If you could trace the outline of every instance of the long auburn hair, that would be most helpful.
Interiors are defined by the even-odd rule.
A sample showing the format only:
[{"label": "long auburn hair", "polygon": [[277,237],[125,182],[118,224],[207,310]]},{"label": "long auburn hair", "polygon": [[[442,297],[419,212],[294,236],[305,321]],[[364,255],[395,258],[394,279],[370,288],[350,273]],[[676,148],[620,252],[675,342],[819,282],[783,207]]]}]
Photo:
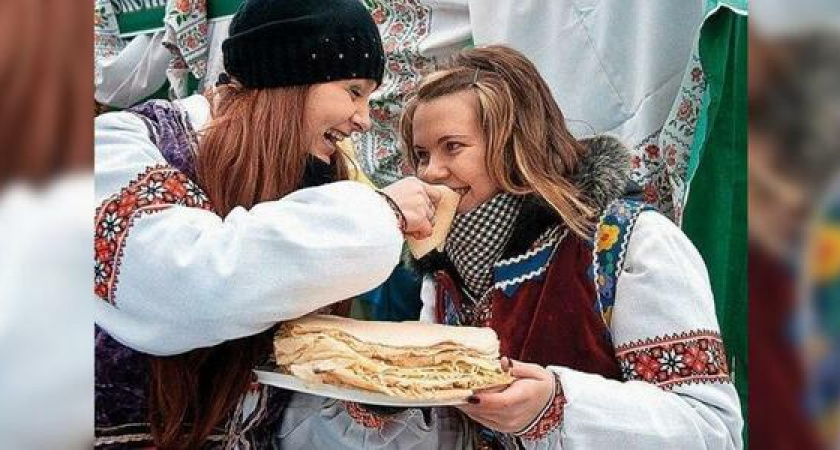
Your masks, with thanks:
[{"label": "long auburn hair", "polygon": [[[216,213],[223,217],[236,207],[249,208],[260,202],[280,199],[298,188],[304,175],[308,153],[303,112],[309,86],[301,86],[267,89],[247,89],[234,82],[217,87],[213,95],[213,119],[201,133],[195,159],[197,181],[212,202]],[[150,423],[155,444],[160,448],[199,448],[233,411],[252,380],[250,371],[271,353],[273,328],[259,334],[225,342],[213,347],[198,349],[180,355],[152,358],[150,401]],[[337,170],[337,179],[348,179],[347,157],[337,154],[332,158]]]},{"label": "long auburn hair", "polygon": [[399,124],[406,159],[416,171],[419,167],[419,161],[413,150],[413,118],[418,104],[458,92],[471,90],[477,94],[479,109],[477,113],[487,144],[485,163],[491,180],[505,192],[521,195],[535,193],[546,201],[572,231],[582,237],[589,237],[593,226],[594,210],[585,196],[570,180],[586,150],[571,134],[566,126],[564,117],[548,86],[534,65],[521,53],[507,46],[495,45],[484,47],[467,49],[455,54],[443,68],[426,76],[406,104]]}]

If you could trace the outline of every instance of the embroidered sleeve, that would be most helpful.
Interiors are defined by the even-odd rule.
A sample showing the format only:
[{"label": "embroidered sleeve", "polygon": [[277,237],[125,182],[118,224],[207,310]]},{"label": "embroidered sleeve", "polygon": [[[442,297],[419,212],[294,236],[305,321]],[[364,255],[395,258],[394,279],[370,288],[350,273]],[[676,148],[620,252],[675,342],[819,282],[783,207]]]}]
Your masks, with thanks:
[{"label": "embroidered sleeve", "polygon": [[118,193],[105,200],[96,211],[94,249],[95,294],[102,299],[114,305],[114,295],[117,287],[121,261],[128,235],[136,219],[145,214],[151,214],[175,205],[180,205],[208,210],[212,210],[212,205],[202,190],[182,173],[168,166],[162,164],[148,168]]},{"label": "embroidered sleeve", "polygon": [[610,326],[616,357],[622,367],[622,380],[613,380],[563,367],[550,367],[561,379],[565,401],[561,427],[537,441],[521,440],[527,449],[656,448],[705,449],[742,449],[741,431],[743,424],[737,392],[731,382],[727,360],[716,319],[712,293],[702,259],[683,233],[665,217],[653,212],[642,212],[627,246],[626,260],[615,287],[616,293]]},{"label": "embroidered sleeve", "polygon": [[563,421],[563,411],[566,401],[559,376],[555,375],[555,391],[552,398],[546,407],[533,423],[527,427],[520,433],[515,433],[524,441],[535,441],[545,439],[549,434],[559,429]]},{"label": "embroidered sleeve", "polygon": [[670,389],[676,386],[694,383],[730,383],[729,371],[724,348],[720,335],[716,331],[696,330],[690,332],[653,338],[622,345],[616,348],[616,355],[621,366],[623,378],[627,380],[639,380],[654,384],[664,389]]},{"label": "embroidered sleeve", "polygon": [[653,212],[641,214],[628,248],[626,262],[618,281],[611,329],[617,358],[621,366],[624,379],[644,381],[666,389],[698,383],[731,383],[726,354],[715,314],[714,301],[705,266],[699,254],[683,233],[665,217]]},{"label": "embroidered sleeve", "polygon": [[277,322],[292,319],[374,288],[386,279],[398,261],[402,243],[392,214],[370,187],[348,181],[297,191],[278,201],[258,204],[249,210],[237,208],[223,218],[202,209],[188,206],[190,186],[179,183],[176,175],[154,169],[106,201],[97,213],[96,291],[100,297],[116,307],[96,319],[113,336],[136,349],[153,354],[170,354],[215,344],[233,338],[259,333]]},{"label": "embroidered sleeve", "polygon": [[98,116],[95,128],[95,189],[99,208],[95,212],[94,266],[95,312],[95,322],[120,342],[142,352],[166,356],[265,331],[279,321],[292,319],[374,288],[386,279],[399,260],[402,240],[392,211],[370,187],[349,180],[294,192],[279,200],[263,202],[249,209],[235,208],[223,218],[211,211],[207,198],[184,173],[165,165],[159,149],[153,143],[145,124],[135,114],[120,112]]}]

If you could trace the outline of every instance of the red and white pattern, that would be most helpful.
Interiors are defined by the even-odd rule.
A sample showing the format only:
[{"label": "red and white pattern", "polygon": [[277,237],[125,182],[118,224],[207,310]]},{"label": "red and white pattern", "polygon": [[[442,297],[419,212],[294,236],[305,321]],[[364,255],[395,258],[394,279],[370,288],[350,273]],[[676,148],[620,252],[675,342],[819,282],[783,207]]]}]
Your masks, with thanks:
[{"label": "red and white pattern", "polygon": [[167,3],[164,21],[170,30],[163,44],[171,50],[175,59],[180,59],[193,74],[200,80],[205,74],[207,66],[207,55],[209,50],[208,17],[207,0],[175,0]]},{"label": "red and white pattern", "polygon": [[201,208],[207,210],[212,210],[212,205],[202,190],[182,172],[165,165],[158,165],[147,169],[119,193],[105,200],[96,212],[94,248],[95,252],[94,282],[96,296],[115,305],[114,297],[116,290],[121,262],[127,237],[136,219],[144,214],[158,212],[175,205]]},{"label": "red and white pattern", "polygon": [[381,428],[384,424],[386,420],[383,418],[361,407],[357,402],[342,402],[349,416],[357,423],[367,428]]},{"label": "red and white pattern", "polygon": [[196,79],[201,80],[207,74],[207,68],[210,42],[207,0],[177,0],[167,2],[164,21],[166,32],[162,43],[173,55],[166,73],[171,89],[177,98],[184,98],[193,93],[194,87],[189,86],[190,74]]},{"label": "red and white pattern", "polygon": [[706,330],[697,330],[676,335],[659,337],[620,346],[615,351],[621,367],[624,380],[639,380],[655,384],[665,390],[680,385],[694,383],[730,382],[729,370],[723,343],[718,333]]},{"label": "red and white pattern", "polygon": [[419,44],[429,35],[432,9],[419,0],[404,0],[397,2],[381,0],[368,0],[364,2],[380,32],[386,57],[386,65],[382,84],[372,96],[370,114],[373,128],[367,133],[357,133],[353,136],[359,161],[364,171],[377,186],[385,186],[413,172],[401,155],[397,130],[399,119],[406,96],[415,89],[422,75],[435,67],[433,60],[420,54]]},{"label": "red and white pattern", "polygon": [[688,170],[694,136],[703,104],[706,87],[706,81],[698,51],[695,47],[683,78],[675,102],[662,128],[657,130],[633,145],[631,163],[631,179],[644,188],[644,202],[655,206],[662,213],[678,224],[682,221],[683,207],[686,201],[688,189]]},{"label": "red and white pattern", "polygon": [[539,420],[529,429],[524,433],[520,435],[520,438],[527,441],[533,441],[545,438],[550,433],[560,426],[563,420],[564,408],[566,401],[559,376],[555,374],[555,384],[556,382],[555,394],[551,404]]},{"label": "red and white pattern", "polygon": [[95,0],[94,5],[94,71],[95,81],[98,85],[102,80],[102,67],[105,62],[112,58],[116,57],[125,47],[126,43],[120,36],[120,31],[113,5],[109,0]]}]

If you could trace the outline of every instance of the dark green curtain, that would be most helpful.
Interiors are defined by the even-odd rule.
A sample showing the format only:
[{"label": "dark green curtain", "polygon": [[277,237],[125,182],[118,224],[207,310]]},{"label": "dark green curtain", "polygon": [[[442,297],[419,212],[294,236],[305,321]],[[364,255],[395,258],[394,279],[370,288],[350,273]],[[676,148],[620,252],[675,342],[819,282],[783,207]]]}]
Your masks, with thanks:
[{"label": "dark green curtain", "polygon": [[[707,101],[701,119],[705,126],[699,126],[693,153],[696,160],[696,171],[690,185],[690,190],[684,216],[683,229],[697,247],[707,265],[715,298],[717,314],[728,353],[730,366],[741,401],[743,416],[748,418],[748,405],[747,240],[747,111],[746,106],[747,84],[747,17],[726,8],[721,8],[704,22],[700,39],[700,55],[708,84]],[[745,425],[744,436],[746,446],[748,433]]]}]

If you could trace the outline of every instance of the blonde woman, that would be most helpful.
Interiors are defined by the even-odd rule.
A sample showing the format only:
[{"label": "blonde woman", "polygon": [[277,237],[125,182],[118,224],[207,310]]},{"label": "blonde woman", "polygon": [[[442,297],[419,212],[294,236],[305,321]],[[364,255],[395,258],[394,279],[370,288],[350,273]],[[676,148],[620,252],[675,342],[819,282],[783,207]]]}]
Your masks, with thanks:
[{"label": "blonde woman", "polygon": [[502,46],[468,49],[455,56],[450,65],[426,77],[405,109],[400,127],[409,159],[421,180],[450,187],[463,195],[443,252],[433,252],[414,264],[424,275],[422,319],[439,323],[492,327],[501,339],[502,366],[518,379],[502,392],[475,394],[464,406],[428,410],[386,410],[347,403],[321,403],[315,398],[296,394],[291,404],[323,409],[320,418],[302,419],[290,410],[284,418],[279,436],[291,443],[298,432],[325,443],[338,431],[384,448],[519,448],[538,449],[679,448],[742,448],[740,404],[731,381],[715,315],[712,294],[702,259],[683,233],[665,217],[628,197],[628,151],[613,138],[599,137],[578,142],[568,131],[561,111],[532,63],[516,50]]}]

